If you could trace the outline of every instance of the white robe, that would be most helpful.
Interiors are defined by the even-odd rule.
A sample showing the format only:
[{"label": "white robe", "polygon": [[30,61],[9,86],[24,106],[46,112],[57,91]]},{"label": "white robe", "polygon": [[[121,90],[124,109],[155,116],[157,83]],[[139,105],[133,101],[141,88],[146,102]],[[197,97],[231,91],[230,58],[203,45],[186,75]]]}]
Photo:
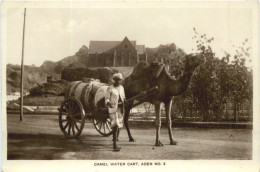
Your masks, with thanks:
[{"label": "white robe", "polygon": [[120,85],[117,87],[113,86],[115,85],[110,85],[107,90],[106,98],[105,99],[105,103],[109,102],[112,104],[112,108],[108,107],[108,110],[111,122],[111,127],[113,127],[117,125],[120,129],[121,128],[123,127],[123,123],[124,107],[122,106],[119,107],[118,104],[118,102],[122,102],[123,103],[125,99],[125,94],[124,89],[122,85]]}]

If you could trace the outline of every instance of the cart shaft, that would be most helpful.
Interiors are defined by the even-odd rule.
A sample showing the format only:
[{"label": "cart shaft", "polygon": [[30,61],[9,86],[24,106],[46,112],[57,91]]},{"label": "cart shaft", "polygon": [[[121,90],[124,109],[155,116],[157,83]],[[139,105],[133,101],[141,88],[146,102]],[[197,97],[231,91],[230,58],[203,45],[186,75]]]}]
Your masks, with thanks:
[{"label": "cart shaft", "polygon": [[[144,98],[145,98],[145,97],[150,95],[158,91],[158,87],[156,86],[152,88],[137,95],[127,100],[126,99],[126,104],[130,104],[131,103],[135,100],[139,101],[137,100]],[[134,106],[140,105],[138,104]]]}]

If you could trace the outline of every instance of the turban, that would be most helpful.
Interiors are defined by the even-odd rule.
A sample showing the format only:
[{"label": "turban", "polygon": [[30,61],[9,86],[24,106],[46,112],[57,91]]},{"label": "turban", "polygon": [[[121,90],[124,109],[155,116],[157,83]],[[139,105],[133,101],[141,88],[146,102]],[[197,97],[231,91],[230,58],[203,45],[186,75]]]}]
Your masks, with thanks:
[{"label": "turban", "polygon": [[113,75],[113,80],[115,80],[117,78],[122,80],[123,78],[122,74],[120,73],[116,73],[114,74]]}]

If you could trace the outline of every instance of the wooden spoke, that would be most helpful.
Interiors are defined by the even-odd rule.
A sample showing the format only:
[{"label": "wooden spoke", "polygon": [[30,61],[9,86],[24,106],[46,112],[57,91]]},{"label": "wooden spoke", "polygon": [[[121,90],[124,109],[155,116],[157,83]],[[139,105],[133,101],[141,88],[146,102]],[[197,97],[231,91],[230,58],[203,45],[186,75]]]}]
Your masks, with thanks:
[{"label": "wooden spoke", "polygon": [[72,119],[73,121],[81,123],[81,120],[80,120],[73,118]]},{"label": "wooden spoke", "polygon": [[68,121],[68,119],[63,119],[62,122]]},{"label": "wooden spoke", "polygon": [[106,122],[106,125],[109,131],[111,131],[111,129],[109,125],[108,126],[108,122]]},{"label": "wooden spoke", "polygon": [[101,121],[99,128],[100,131],[102,127],[102,125],[103,123]]},{"label": "wooden spoke", "polygon": [[105,127],[106,128],[105,124],[103,125],[104,133],[106,133]]},{"label": "wooden spoke", "polygon": [[[76,110],[79,110],[79,106],[76,106],[75,111],[74,109],[73,114],[74,114],[79,111]],[[81,115],[81,114],[80,113],[80,115]]]},{"label": "wooden spoke", "polygon": [[96,120],[94,120],[96,126],[97,125],[98,125],[100,121]]},{"label": "wooden spoke", "polygon": [[69,113],[71,116],[72,112],[72,108],[73,108],[71,104],[71,101],[68,101]]},{"label": "wooden spoke", "polygon": [[71,124],[71,123],[69,123],[68,133],[70,136]]},{"label": "wooden spoke", "polygon": [[73,115],[73,117],[80,116],[81,116],[81,113],[76,113],[78,114]]},{"label": "wooden spoke", "polygon": [[72,131],[73,135],[75,135],[74,122],[72,122]]},{"label": "wooden spoke", "polygon": [[76,122],[74,121],[73,120],[76,130],[77,128],[78,133],[80,130],[78,127]]},{"label": "wooden spoke", "polygon": [[75,109],[79,106],[75,105],[75,102],[73,101],[71,101],[71,114],[73,115],[75,113]]},{"label": "wooden spoke", "polygon": [[69,124],[69,120],[64,127],[63,130],[64,128],[64,132],[65,131]]},{"label": "wooden spoke", "polygon": [[112,135],[112,129],[110,127],[110,123],[109,119],[99,118],[93,118],[93,122],[95,129],[103,136],[107,136],[105,137]]},{"label": "wooden spoke", "polygon": [[106,122],[110,124],[111,124],[110,118],[109,120],[108,118]]},{"label": "wooden spoke", "polygon": [[100,130],[100,123],[99,125],[95,125],[97,126],[97,130]]},{"label": "wooden spoke", "polygon": [[67,103],[66,102],[65,106],[64,106],[67,113],[69,116],[70,111],[69,113],[69,108]]},{"label": "wooden spoke", "polygon": [[83,129],[85,122],[85,115],[83,107],[79,99],[75,97],[69,97],[61,104],[60,109],[61,109],[59,115],[59,124],[60,128],[64,135],[68,138],[74,138],[78,137],[81,133]]}]

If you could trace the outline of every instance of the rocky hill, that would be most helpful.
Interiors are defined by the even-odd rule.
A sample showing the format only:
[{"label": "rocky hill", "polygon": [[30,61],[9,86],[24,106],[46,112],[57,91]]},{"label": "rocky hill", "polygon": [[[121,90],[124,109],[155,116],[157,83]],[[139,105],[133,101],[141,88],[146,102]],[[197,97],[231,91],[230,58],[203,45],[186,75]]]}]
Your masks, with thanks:
[{"label": "rocky hill", "polygon": [[120,71],[117,70],[112,68],[106,67],[103,68],[91,69],[82,68],[70,69],[65,69],[62,71],[61,78],[63,80],[70,81],[78,81],[83,79],[84,78],[93,78],[101,80],[99,81],[105,83],[110,83],[113,75],[114,74]]},{"label": "rocky hill", "polygon": [[[25,92],[29,92],[29,89],[34,87],[45,82],[46,82],[47,75],[48,76],[52,76],[54,81],[60,79],[60,75],[50,72],[52,71],[45,70],[40,67],[26,66],[28,65],[24,66],[24,88]],[[9,94],[13,92],[16,92],[20,90],[20,82],[21,68],[19,65],[15,65],[9,64],[7,66],[7,94]]]},{"label": "rocky hill", "polygon": [[86,68],[86,58],[88,55],[88,48],[84,45],[74,54],[76,55],[66,57],[59,61],[58,62],[46,61],[40,67],[46,71],[51,71],[52,73],[59,74],[64,70],[62,69],[69,68]]},{"label": "rocky hill", "polygon": [[56,80],[58,81],[47,82],[40,85],[31,89],[30,90],[30,96],[49,96],[47,95],[56,96],[63,96],[64,94],[64,90],[68,84],[69,82],[65,80]]},{"label": "rocky hill", "polygon": [[[57,62],[47,61],[46,61],[39,67],[25,65],[24,68],[24,88],[25,92],[29,92],[29,90],[46,82],[47,80],[47,76],[52,76],[53,81],[54,80],[60,80],[61,78],[61,73],[63,69],[68,68],[86,68],[86,57],[88,54],[88,49],[84,44],[75,54],[75,55],[67,57]],[[7,94],[13,93],[14,92],[19,91],[20,87],[20,81],[21,69],[20,65],[16,65],[8,64],[7,67],[6,71],[7,71],[6,75],[7,79]]]},{"label": "rocky hill", "polygon": [[[88,48],[84,45],[73,55],[65,58],[61,60],[56,62],[50,61],[45,61],[40,67],[30,66],[24,66],[24,88],[26,92],[33,88],[41,85],[47,81],[47,76],[52,76],[53,81],[61,79],[61,74],[64,69],[73,69],[77,68],[86,69],[86,58],[88,55]],[[173,44],[161,45],[155,48],[145,48],[148,55],[148,61],[153,61],[155,60],[160,61],[164,61],[165,64],[170,64],[179,65],[183,60],[185,53],[182,49],[176,47],[175,43],[171,43]],[[20,87],[20,71],[21,69],[19,65],[7,64],[7,94],[14,92],[19,91]],[[125,77],[131,74],[132,70],[132,67],[118,67],[120,68],[113,68],[123,73]]]}]

